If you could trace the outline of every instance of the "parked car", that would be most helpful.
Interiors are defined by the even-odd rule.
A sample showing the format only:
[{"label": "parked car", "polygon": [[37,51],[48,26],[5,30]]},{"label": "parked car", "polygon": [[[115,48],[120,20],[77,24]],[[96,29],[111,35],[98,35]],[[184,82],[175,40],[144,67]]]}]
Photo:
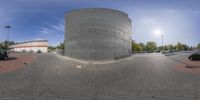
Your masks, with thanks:
[{"label": "parked car", "polygon": [[7,51],[3,50],[0,50],[0,59],[8,59]]},{"label": "parked car", "polygon": [[188,57],[188,59],[193,60],[200,60],[200,51],[198,51],[194,53]]},{"label": "parked car", "polygon": [[24,52],[24,53],[28,51],[24,49],[21,51]]},{"label": "parked car", "polygon": [[29,50],[28,53],[33,53],[34,51],[33,50]]},{"label": "parked car", "polygon": [[42,53],[42,51],[40,50],[38,50],[37,53]]}]

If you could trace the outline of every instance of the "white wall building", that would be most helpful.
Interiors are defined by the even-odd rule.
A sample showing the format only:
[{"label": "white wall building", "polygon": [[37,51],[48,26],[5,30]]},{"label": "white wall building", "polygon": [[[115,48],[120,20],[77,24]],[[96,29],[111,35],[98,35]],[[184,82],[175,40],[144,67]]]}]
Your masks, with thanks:
[{"label": "white wall building", "polygon": [[19,43],[9,46],[9,48],[10,48],[14,51],[19,51],[17,52],[25,51],[29,52],[30,51],[36,52],[40,50],[42,52],[48,52],[48,40],[33,40],[35,41],[30,41]]}]

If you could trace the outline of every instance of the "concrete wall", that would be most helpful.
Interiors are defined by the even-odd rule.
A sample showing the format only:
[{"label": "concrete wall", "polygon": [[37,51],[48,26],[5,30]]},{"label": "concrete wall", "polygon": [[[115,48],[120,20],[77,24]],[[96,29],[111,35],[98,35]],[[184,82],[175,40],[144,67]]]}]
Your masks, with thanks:
[{"label": "concrete wall", "polygon": [[66,14],[65,19],[65,55],[74,58],[86,60],[100,60],[113,59],[119,57],[129,56],[131,52],[131,21],[126,13],[124,13],[120,11],[110,9],[96,8],[89,8],[85,9],[75,10]]},{"label": "concrete wall", "polygon": [[56,49],[55,52],[60,55],[64,56],[65,52],[64,54],[64,49]]}]

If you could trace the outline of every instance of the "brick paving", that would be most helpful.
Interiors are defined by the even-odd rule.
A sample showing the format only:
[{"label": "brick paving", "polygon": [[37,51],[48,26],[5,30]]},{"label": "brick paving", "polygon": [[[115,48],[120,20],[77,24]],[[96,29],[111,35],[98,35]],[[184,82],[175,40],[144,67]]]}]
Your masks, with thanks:
[{"label": "brick paving", "polygon": [[22,68],[33,61],[37,56],[35,55],[37,54],[31,54],[15,53],[11,53],[10,55],[9,53],[9,57],[8,60],[0,60],[0,73],[3,73],[12,71]]},{"label": "brick paving", "polygon": [[[95,64],[76,62],[71,61],[64,58],[51,53],[38,54],[36,59],[33,61],[24,68],[6,73],[4,74],[0,74],[0,100],[200,100],[200,74],[196,74],[183,72],[175,70],[174,67],[179,63],[175,61],[180,60],[188,56],[184,54],[182,55],[172,56],[175,60],[169,58],[163,55],[159,54],[150,54],[134,55],[130,59],[122,60],[113,63],[105,64]],[[80,68],[76,69],[78,65]]]},{"label": "brick paving", "polygon": [[178,63],[175,67],[176,70],[184,72],[193,73],[200,74],[200,61],[191,61],[187,58],[183,58],[181,61],[186,63],[190,65],[182,64],[183,63]]}]

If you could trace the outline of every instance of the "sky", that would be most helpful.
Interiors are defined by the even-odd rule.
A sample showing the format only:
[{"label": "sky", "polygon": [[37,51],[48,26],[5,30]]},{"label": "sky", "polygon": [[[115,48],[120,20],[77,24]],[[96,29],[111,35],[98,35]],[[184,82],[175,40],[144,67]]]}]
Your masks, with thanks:
[{"label": "sky", "polygon": [[64,17],[65,13],[75,9],[88,8],[107,8],[116,9],[127,13],[132,21],[132,39],[137,42],[141,42],[145,43],[149,41],[155,41],[158,45],[162,44],[161,36],[155,35],[154,32],[157,28],[163,33],[164,41],[164,45],[171,44],[175,44],[179,42],[186,44],[190,46],[196,46],[200,41],[200,32],[199,28],[200,24],[200,0],[0,0],[0,41],[6,41],[7,31],[3,26],[9,25],[11,26],[9,40],[20,42],[28,41],[33,40],[47,39],[49,41],[49,45],[55,46],[64,41]]}]

